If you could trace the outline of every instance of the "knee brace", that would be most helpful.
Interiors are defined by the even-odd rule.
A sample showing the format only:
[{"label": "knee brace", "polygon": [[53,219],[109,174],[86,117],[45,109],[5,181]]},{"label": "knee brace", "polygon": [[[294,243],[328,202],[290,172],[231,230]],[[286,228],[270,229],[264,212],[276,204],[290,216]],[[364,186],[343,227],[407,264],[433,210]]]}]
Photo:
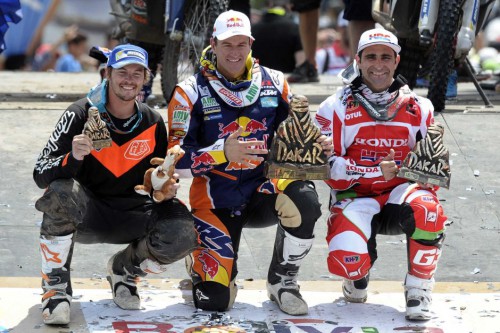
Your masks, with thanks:
[{"label": "knee brace", "polygon": [[441,248],[445,237],[444,232],[444,224],[447,219],[443,212],[442,207],[435,196],[430,193],[427,195],[423,195],[415,197],[408,203],[404,203],[402,208],[404,218],[401,226],[407,236],[408,258],[408,269],[410,274],[421,279],[431,279],[434,275],[441,253]]},{"label": "knee brace", "polygon": [[41,234],[45,236],[57,236],[66,235],[75,232],[77,225],[82,222],[89,199],[80,184],[72,179],[59,179],[52,182],[47,189],[42,197],[36,201],[35,208],[43,213],[43,218],[41,230]]},{"label": "knee brace", "polygon": [[401,227],[407,236],[417,240],[422,240],[431,242],[434,240],[438,241],[444,233],[445,229],[444,225],[447,219],[440,204],[434,196],[428,195],[430,196],[422,196],[415,198],[408,203],[408,202],[403,203],[401,209]]},{"label": "knee brace", "polygon": [[233,305],[237,292],[237,287],[233,279],[228,286],[215,282],[209,281],[200,282],[194,285],[192,290],[194,303],[195,307],[207,311],[219,311],[221,312],[229,310]]},{"label": "knee brace", "polygon": [[288,228],[296,228],[300,227],[305,230],[299,235],[294,231],[293,235],[300,238],[311,238],[315,223],[321,215],[321,204],[319,203],[318,196],[313,183],[301,181],[295,181],[288,184],[282,193],[278,194],[275,206],[278,216],[283,227]]},{"label": "knee brace", "polygon": [[198,237],[194,225],[192,217],[187,218],[183,218],[163,220],[158,221],[148,235],[140,241],[138,246],[139,256],[143,258],[153,258],[163,265],[170,264],[185,257],[193,251],[198,245]]},{"label": "knee brace", "polygon": [[367,239],[361,233],[342,213],[332,212],[328,219],[328,233],[327,238],[329,254],[328,253],[327,263],[329,271],[334,274],[352,280],[357,280],[362,278],[367,275],[371,267],[372,263],[368,250]]},{"label": "knee brace", "polygon": [[423,241],[419,241],[409,238],[408,241],[408,270],[409,274],[422,279],[432,279],[437,268],[437,264],[441,254],[441,241],[444,237],[436,244],[435,240],[431,244],[427,244]]}]

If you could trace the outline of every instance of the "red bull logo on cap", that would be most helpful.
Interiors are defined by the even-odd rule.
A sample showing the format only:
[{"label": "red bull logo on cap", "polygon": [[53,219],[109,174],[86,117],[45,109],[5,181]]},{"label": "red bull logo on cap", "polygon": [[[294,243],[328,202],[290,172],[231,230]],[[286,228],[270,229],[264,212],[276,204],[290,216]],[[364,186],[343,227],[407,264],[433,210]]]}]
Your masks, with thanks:
[{"label": "red bull logo on cap", "polygon": [[226,20],[226,25],[228,28],[235,27],[244,27],[243,21],[241,18],[237,17],[232,17]]}]

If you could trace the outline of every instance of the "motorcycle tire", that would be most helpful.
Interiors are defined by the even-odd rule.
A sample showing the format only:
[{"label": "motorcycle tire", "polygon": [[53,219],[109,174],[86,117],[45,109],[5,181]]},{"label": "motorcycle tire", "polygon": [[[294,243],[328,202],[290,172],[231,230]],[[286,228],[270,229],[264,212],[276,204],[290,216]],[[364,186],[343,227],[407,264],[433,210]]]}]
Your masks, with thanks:
[{"label": "motorcycle tire", "polygon": [[459,26],[460,14],[459,10],[460,6],[460,0],[441,0],[440,3],[436,29],[434,50],[431,55],[432,65],[430,73],[430,80],[427,97],[431,100],[435,110],[439,112],[445,110],[445,102],[448,79],[450,72],[454,66],[454,57],[456,46],[456,36]]},{"label": "motorcycle tire", "polygon": [[400,54],[400,61],[397,68],[396,74],[402,75],[406,80],[408,85],[411,89],[415,88],[418,75],[419,75],[421,68],[422,59],[425,59],[425,51],[421,47],[410,40],[401,39],[400,44],[402,48]]},{"label": "motorcycle tire", "polygon": [[162,92],[167,104],[170,100],[174,89],[177,83],[186,79],[198,71],[198,67],[201,54],[204,48],[208,47],[214,23],[219,14],[227,10],[228,4],[228,0],[187,0],[185,6],[184,15],[183,39],[179,41],[173,40],[167,34],[166,38],[162,62],[161,77]]}]

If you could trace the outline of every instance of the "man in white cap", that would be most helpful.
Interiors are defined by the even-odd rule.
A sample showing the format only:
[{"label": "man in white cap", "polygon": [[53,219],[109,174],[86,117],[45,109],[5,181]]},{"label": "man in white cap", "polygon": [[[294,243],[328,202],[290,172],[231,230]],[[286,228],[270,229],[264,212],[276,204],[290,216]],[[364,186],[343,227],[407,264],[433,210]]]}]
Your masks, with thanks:
[{"label": "man in white cap", "polygon": [[[70,265],[75,241],[86,244],[98,243],[129,244],[126,248],[112,256],[108,263],[108,276],[114,301],[120,308],[132,310],[141,308],[137,285],[139,278],[149,273],[162,273],[168,264],[183,258],[197,246],[197,237],[190,212],[175,196],[178,187],[176,174],[167,187],[165,200],[156,204],[150,197],[136,193],[134,187],[143,183],[145,172],[152,167],[150,161],[152,157],[165,157],[167,150],[167,135],[165,123],[160,114],[143,103],[136,102],[136,97],[149,76],[147,51],[137,46],[126,44],[117,46],[110,54],[106,69],[106,79],[83,98],[70,105],[63,114],[37,160],[33,175],[37,186],[46,190],[35,206],[43,215],[40,233],[40,248],[42,263],[42,317],[46,324],[68,324],[70,320],[70,305],[72,294],[70,275]],[[87,110],[93,106],[98,109],[99,115],[92,117],[110,132],[110,146],[106,148],[96,147],[88,134],[82,134],[89,116]]]},{"label": "man in white cap", "polygon": [[[186,153],[176,166],[180,175],[194,176],[190,194],[190,202],[201,244],[192,254],[187,263],[192,280],[194,305],[198,308],[209,311],[224,311],[231,308],[236,296],[237,257],[243,227],[263,227],[277,225],[277,230],[274,251],[268,273],[267,289],[270,299],[276,302],[282,311],[291,315],[302,315],[308,313],[308,306],[300,294],[297,277],[301,263],[311,248],[314,236],[314,226],[321,213],[318,197],[312,182],[264,178],[264,162],[267,158],[268,150],[278,125],[287,118],[291,96],[289,86],[282,73],[259,65],[251,55],[252,38],[249,19],[242,13],[235,11],[223,12],[216,20],[210,45],[201,58],[201,71],[178,85],[168,106],[169,120],[169,145],[180,144]],[[322,135],[318,140],[329,156],[333,148],[331,140]]]},{"label": "man in white cap", "polygon": [[359,41],[354,64],[341,73],[345,85],[320,105],[316,118],[322,129],[322,133],[333,137],[335,152],[331,169],[331,179],[325,182],[332,188],[331,213],[328,219],[327,241],[329,250],[327,262],[330,272],[343,278],[343,294],[349,302],[366,302],[368,294],[369,272],[377,258],[376,234],[407,234],[408,268],[405,280],[406,316],[409,320],[430,320],[431,291],[444,237],[446,217],[436,195],[437,187],[428,184],[414,183],[397,176],[400,164],[417,142],[426,136],[429,126],[434,123],[433,107],[429,100],[413,93],[401,79],[392,78],[399,62],[400,47],[396,37],[388,31],[381,29],[372,29],[363,33]]}]

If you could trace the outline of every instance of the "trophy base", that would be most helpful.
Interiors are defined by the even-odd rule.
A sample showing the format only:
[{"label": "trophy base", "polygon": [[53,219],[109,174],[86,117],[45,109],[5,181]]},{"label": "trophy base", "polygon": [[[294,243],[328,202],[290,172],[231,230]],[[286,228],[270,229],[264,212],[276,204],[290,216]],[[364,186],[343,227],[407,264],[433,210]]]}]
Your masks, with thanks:
[{"label": "trophy base", "polygon": [[98,140],[92,141],[92,143],[95,150],[109,147],[113,146],[112,145],[112,140],[110,139],[108,140]]},{"label": "trophy base", "polygon": [[422,183],[426,183],[439,186],[444,188],[449,189],[450,181],[450,177],[446,177],[442,176],[426,174],[420,171],[409,169],[405,167],[401,167],[399,171],[397,176],[403,178],[413,181]]},{"label": "trophy base", "polygon": [[302,164],[281,163],[269,162],[265,162],[265,174],[267,178],[274,179],[289,179],[312,180],[324,180],[330,178],[330,169],[329,164],[320,165]]}]

